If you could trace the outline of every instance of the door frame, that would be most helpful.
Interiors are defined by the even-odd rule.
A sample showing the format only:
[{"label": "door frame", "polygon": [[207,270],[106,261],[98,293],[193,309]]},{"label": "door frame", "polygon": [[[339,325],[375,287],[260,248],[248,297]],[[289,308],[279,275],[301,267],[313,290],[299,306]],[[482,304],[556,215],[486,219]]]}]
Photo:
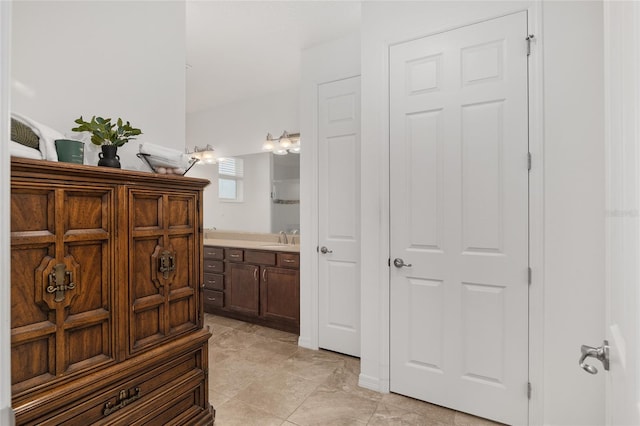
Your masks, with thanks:
[{"label": "door frame", "polygon": [[[630,140],[635,140],[636,156],[639,144],[636,139],[640,136],[640,119],[637,115],[640,110],[640,85],[636,71],[640,69],[640,32],[634,30],[640,22],[640,6],[636,3],[627,3],[622,6],[605,2],[603,6],[604,10],[604,61],[605,139],[605,219],[606,238],[605,283],[605,325],[604,336],[608,339],[611,350],[611,371],[605,372],[598,367],[605,376],[605,425],[615,425],[614,421],[633,422],[640,416],[640,406],[637,402],[640,397],[637,383],[639,375],[638,362],[635,357],[637,353],[637,337],[627,340],[630,333],[638,335],[638,326],[621,335],[627,361],[623,367],[622,355],[616,341],[616,334],[611,329],[613,309],[617,308],[613,296],[614,279],[613,268],[617,265],[611,251],[615,229],[623,221],[637,220],[639,213],[623,204],[613,203],[616,195],[626,199],[624,189],[612,186],[613,180],[620,172],[611,172],[618,164],[614,161],[616,153]],[[620,395],[620,385],[619,380],[621,366],[626,374],[623,390],[633,392],[624,402],[636,403],[625,408],[614,418],[614,398]],[[638,288],[628,296],[633,300],[633,307],[638,307]],[[637,188],[640,184],[639,179],[637,175],[630,186]],[[621,177],[625,185],[629,178],[629,174],[622,173]],[[618,58],[625,57],[626,62]],[[636,385],[628,385],[629,381]],[[638,238],[637,230],[634,237]]]},{"label": "door frame", "polygon": [[[372,377],[361,372],[359,380],[360,386],[389,393],[390,371],[390,314],[389,310],[390,294],[390,278],[388,260],[391,256],[390,247],[389,211],[390,207],[389,184],[390,173],[389,166],[390,152],[389,125],[389,49],[393,45],[425,37],[522,11],[527,11],[528,32],[534,36],[528,64],[529,98],[529,148],[532,158],[532,165],[529,177],[529,264],[532,269],[532,281],[529,294],[529,379],[532,389],[529,405],[529,424],[543,424],[544,418],[544,240],[544,131],[543,65],[542,0],[536,0],[530,7],[518,8],[506,13],[420,35],[409,39],[389,41],[381,46],[381,59],[385,62],[384,79],[384,111],[380,111],[380,132],[386,136],[379,138],[379,161],[375,173],[379,174],[379,189],[377,193],[380,210],[378,221],[388,225],[381,227],[380,237],[363,242],[363,249],[368,244],[376,244],[373,248],[377,253],[378,295],[377,300],[380,322],[374,326],[378,329],[379,353],[378,365],[379,377]],[[363,160],[362,165],[362,182],[370,181],[372,163],[368,168]],[[365,270],[372,266],[363,262],[368,253],[361,253],[363,261],[362,270],[363,282],[373,274]],[[373,202],[363,193],[361,208],[365,211]],[[363,128],[362,140],[366,140],[368,136]],[[370,226],[363,217],[363,227]],[[362,358],[362,367],[369,361]],[[363,301],[365,296],[367,289],[363,288]],[[363,241],[366,234],[363,230]],[[367,335],[363,329],[363,336]]]},{"label": "door frame", "polygon": [[[10,271],[10,157],[8,140],[10,133],[10,116],[9,112],[10,98],[11,18],[11,2],[0,2],[0,159],[0,268],[5,271]],[[10,326],[11,322],[10,315],[11,310],[10,279],[5,277],[0,280],[0,365],[6,366],[11,364]],[[10,368],[2,368],[0,372],[0,425],[10,425],[14,423],[14,415],[11,406],[11,375]]]}]

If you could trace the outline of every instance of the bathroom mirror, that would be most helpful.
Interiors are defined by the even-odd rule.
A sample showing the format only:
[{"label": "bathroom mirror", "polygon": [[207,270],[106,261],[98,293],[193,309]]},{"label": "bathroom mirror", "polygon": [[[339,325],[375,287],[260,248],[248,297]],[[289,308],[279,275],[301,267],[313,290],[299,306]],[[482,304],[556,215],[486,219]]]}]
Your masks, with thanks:
[{"label": "bathroom mirror", "polygon": [[[212,183],[205,189],[204,206],[204,227],[225,231],[234,231],[272,233],[298,231],[300,220],[300,156],[296,154],[277,155],[267,152],[232,157],[237,160],[242,171],[242,177],[235,177],[238,195],[237,199],[220,199],[220,165],[207,165],[196,167],[197,173],[189,173],[190,176],[208,178]],[[224,179],[228,176],[222,175]]]}]

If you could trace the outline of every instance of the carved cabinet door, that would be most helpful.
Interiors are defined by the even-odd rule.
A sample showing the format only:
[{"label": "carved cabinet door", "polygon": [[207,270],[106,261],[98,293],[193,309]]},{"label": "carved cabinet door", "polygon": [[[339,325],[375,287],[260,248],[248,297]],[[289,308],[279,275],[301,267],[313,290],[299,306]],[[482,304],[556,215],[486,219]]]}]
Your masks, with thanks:
[{"label": "carved cabinet door", "polygon": [[96,185],[46,185],[15,180],[12,184],[11,201],[11,282],[12,336],[11,341],[12,387],[14,399],[25,396],[27,390],[111,363],[115,359],[113,287],[115,273],[113,269],[114,231],[115,225],[113,215],[115,192],[113,187]]},{"label": "carved cabinet door", "polygon": [[200,279],[201,262],[199,230],[199,196],[197,192],[178,192],[128,189],[128,203],[129,249],[123,255],[128,257],[129,279],[128,305],[130,310],[129,333],[129,352],[133,353],[149,348],[182,334],[197,329],[200,318]]}]

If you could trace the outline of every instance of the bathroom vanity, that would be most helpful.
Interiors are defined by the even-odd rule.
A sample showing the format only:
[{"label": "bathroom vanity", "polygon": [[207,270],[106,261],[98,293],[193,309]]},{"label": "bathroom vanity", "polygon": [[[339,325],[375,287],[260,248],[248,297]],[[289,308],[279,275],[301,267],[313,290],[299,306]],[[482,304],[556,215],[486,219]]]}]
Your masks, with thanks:
[{"label": "bathroom vanity", "polygon": [[300,259],[298,246],[258,241],[209,239],[205,237],[204,256],[204,310],[209,313],[229,317],[294,333],[299,333],[299,292],[300,276],[299,269]]}]

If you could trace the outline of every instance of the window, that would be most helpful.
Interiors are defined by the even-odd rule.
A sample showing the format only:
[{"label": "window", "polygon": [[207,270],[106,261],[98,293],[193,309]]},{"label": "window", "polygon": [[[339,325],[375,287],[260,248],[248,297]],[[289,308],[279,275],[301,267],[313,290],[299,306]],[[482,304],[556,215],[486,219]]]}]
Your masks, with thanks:
[{"label": "window", "polygon": [[227,158],[218,162],[218,172],[219,192],[218,196],[221,201],[228,201],[243,202],[243,159],[233,158]]}]

